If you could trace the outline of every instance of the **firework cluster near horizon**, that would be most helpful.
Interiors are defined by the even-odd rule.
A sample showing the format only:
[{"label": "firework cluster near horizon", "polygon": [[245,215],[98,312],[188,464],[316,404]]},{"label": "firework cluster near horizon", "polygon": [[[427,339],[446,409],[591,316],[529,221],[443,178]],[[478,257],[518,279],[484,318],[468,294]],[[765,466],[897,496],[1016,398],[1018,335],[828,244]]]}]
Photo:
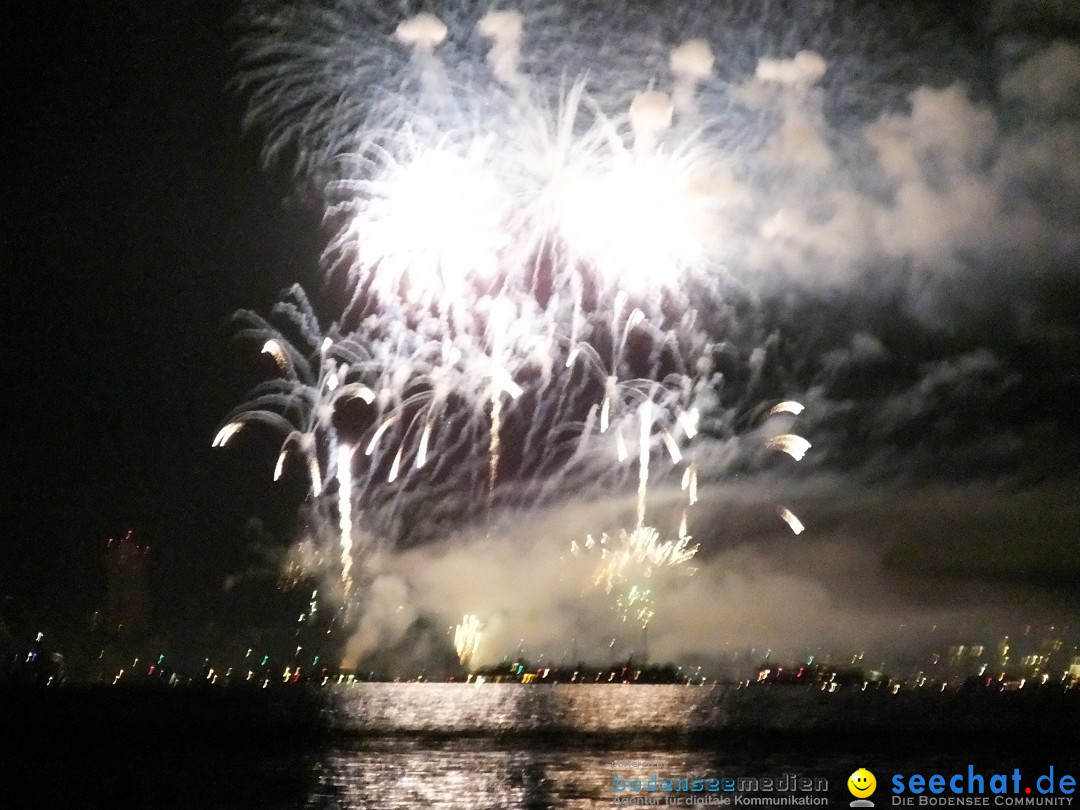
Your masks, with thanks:
[{"label": "firework cluster near horizon", "polygon": [[[740,19],[736,11],[685,5],[663,26],[647,2],[494,9],[476,4],[397,15],[375,3],[323,2],[298,6],[263,1],[245,11],[240,86],[249,96],[249,121],[266,129],[266,161],[286,161],[323,197],[331,235],[323,259],[326,272],[347,285],[327,328],[299,285],[266,317],[243,311],[241,333],[274,359],[277,374],[228,417],[213,443],[223,446],[248,424],[266,423],[284,436],[274,478],[296,460],[310,481],[314,557],[326,566],[332,536],[341,596],[381,576],[382,554],[399,542],[441,534],[567,498],[600,497],[637,487],[634,512],[585,536],[560,538],[581,557],[596,556],[593,584],[611,595],[621,619],[645,627],[655,613],[653,582],[695,557],[687,512],[697,499],[703,441],[732,436],[733,415],[750,412],[766,357],[763,349],[749,355],[750,383],[733,403],[717,365],[728,289],[804,271],[840,276],[871,261],[933,262],[956,250],[993,255],[1070,248],[1060,234],[1045,244],[1061,213],[1054,205],[1009,207],[1018,174],[1034,164],[1001,160],[1002,146],[1024,138],[1023,124],[1000,125],[957,84],[938,89],[910,87],[910,115],[888,109],[895,99],[867,79],[869,54],[902,65],[901,49],[882,44],[889,22],[797,44],[751,37],[737,44],[731,31],[766,31],[777,22]],[[803,407],[781,391],[761,408],[760,445],[800,460],[811,444],[790,430]],[[1033,93],[1024,77],[1076,56],[1065,44],[1031,57],[1000,83],[1003,97],[1053,113],[1062,106],[1051,83]],[[651,481],[681,482],[681,507],[649,515]],[[471,611],[460,628],[463,656],[484,625]],[[1005,220],[1017,227],[1006,245],[985,224]],[[777,513],[797,535],[804,524],[782,504]],[[706,475],[723,467],[710,454]]]}]

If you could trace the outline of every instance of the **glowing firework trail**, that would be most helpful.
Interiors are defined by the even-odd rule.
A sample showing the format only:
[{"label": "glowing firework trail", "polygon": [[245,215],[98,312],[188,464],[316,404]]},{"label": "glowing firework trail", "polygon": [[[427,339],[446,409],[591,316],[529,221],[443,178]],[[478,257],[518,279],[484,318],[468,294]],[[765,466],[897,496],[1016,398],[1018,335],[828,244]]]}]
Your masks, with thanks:
[{"label": "glowing firework trail", "polygon": [[770,448],[777,449],[791,456],[794,460],[798,461],[802,459],[812,445],[803,437],[793,434],[784,434],[768,440],[768,445]]},{"label": "glowing firework trail", "polygon": [[[617,324],[627,300],[626,294],[621,291],[616,295],[614,302],[614,314],[612,322],[612,342],[611,373],[605,378],[605,393],[601,408],[600,419],[600,433],[605,433],[609,427],[612,407],[618,396],[619,370],[621,366],[629,337],[632,331],[644,322],[645,316],[641,310],[635,308],[628,316],[620,334]],[[620,453],[620,461],[624,459],[624,455]]]},{"label": "glowing firework trail", "polygon": [[[376,451],[381,443],[389,443],[394,449],[386,484],[400,481],[398,493],[423,485],[415,479],[418,472],[432,465],[432,471],[424,480],[430,483],[440,470],[451,474],[456,466],[446,457],[453,452],[474,452],[472,442],[481,425],[488,441],[489,453],[493,448],[496,473],[500,454],[499,436],[504,418],[504,395],[512,400],[522,395],[522,388],[512,379],[509,362],[524,362],[513,357],[512,340],[506,333],[513,311],[508,302],[496,299],[490,306],[488,348],[467,333],[459,333],[454,340],[429,341],[408,358],[390,353],[384,358],[391,370],[379,377],[377,401],[381,417],[372,427],[370,435],[364,439],[364,454],[377,459]],[[495,426],[493,433],[489,416],[493,412]],[[371,469],[386,467],[376,460]],[[489,481],[492,466],[488,461]]]},{"label": "glowing firework trail", "polygon": [[488,493],[489,504],[494,500],[500,454],[500,434],[502,423],[502,398],[495,394],[492,399],[491,414],[491,423],[489,447],[489,462]]},{"label": "glowing firework trail", "polygon": [[337,466],[338,500],[341,554],[341,579],[346,594],[350,593],[352,586],[351,570],[352,564],[352,533],[353,529],[352,512],[352,462],[354,447],[342,444],[337,449]]},{"label": "glowing firework trail", "polygon": [[695,406],[690,409],[680,412],[677,418],[678,423],[682,428],[684,433],[687,438],[692,440],[698,433],[700,420],[700,412]]},{"label": "glowing firework trail", "polygon": [[[617,540],[604,533],[598,543],[589,534],[584,545],[587,551],[600,547],[601,562],[594,579],[594,585],[603,587],[608,594],[617,589],[616,604],[624,620],[633,614],[645,626],[654,614],[654,600],[651,589],[632,584],[625,592],[621,584],[637,576],[647,579],[652,577],[657,571],[681,566],[696,555],[699,546],[691,545],[692,539],[685,531],[685,526],[681,526],[679,535],[675,540],[661,541],[659,532],[653,527],[641,526],[630,532],[620,531]],[[576,554],[581,552],[575,542],[570,549]]]},{"label": "glowing firework trail", "polygon": [[[627,589],[620,584],[637,577],[649,578],[659,569],[679,566],[696,556],[698,545],[691,546],[692,538],[688,532],[686,510],[682,512],[677,539],[662,542],[657,528],[645,525],[653,428],[659,426],[673,464],[678,464],[682,456],[671,432],[658,422],[658,412],[663,415],[673,404],[662,397],[660,407],[656,401],[660,387],[653,385],[651,391],[644,395],[636,410],[638,422],[638,480],[636,525],[632,532],[621,530],[616,541],[605,533],[597,544],[589,535],[584,545],[586,550],[600,547],[601,563],[595,578],[595,585],[602,586],[609,595],[618,586],[616,606],[624,622],[632,616],[644,629],[655,614],[655,599],[652,589],[633,584]],[[690,489],[690,503],[696,502],[696,468],[691,464],[683,475],[683,489]],[[684,428],[689,426],[688,435],[696,433],[696,416],[691,416]],[[673,420],[677,424],[683,424],[681,417],[688,412],[680,410]],[[570,548],[576,554],[581,551],[575,542]],[[622,434],[616,431],[617,441]],[[628,387],[627,392],[637,391]]]},{"label": "glowing firework trail", "polygon": [[688,501],[691,506],[697,503],[698,498],[697,485],[698,478],[696,466],[692,464],[685,469],[682,480],[681,488],[688,493]]},{"label": "glowing firework trail", "polygon": [[[657,429],[672,463],[678,465],[682,460],[682,453],[674,436],[665,423],[677,425],[683,423],[682,416],[686,413],[680,406],[681,389],[666,382],[664,386],[646,381],[632,381],[622,386],[624,392],[629,396],[640,400],[635,413],[638,423],[638,478],[637,527],[644,526],[645,519],[653,430]],[[616,450],[620,462],[626,458],[626,449],[621,430],[616,428]],[[693,428],[694,420],[692,416],[689,420],[691,427],[688,436],[696,432]],[[690,474],[695,481],[695,500],[696,496],[696,469]],[[609,386],[614,384],[609,378]]]},{"label": "glowing firework trail", "polygon": [[633,617],[644,631],[655,614],[655,599],[651,589],[633,585],[624,593],[619,595],[616,602],[624,622]]},{"label": "glowing firework trail", "polygon": [[644,526],[645,518],[650,457],[650,444],[652,424],[652,400],[647,400],[641,404],[639,412],[640,427],[639,446],[639,458],[637,518],[636,528],[640,529]]},{"label": "glowing firework trail", "polygon": [[224,447],[227,442],[244,427],[244,422],[230,422],[222,427],[215,436],[212,442],[212,447]]},{"label": "glowing firework trail", "polygon": [[261,351],[271,355],[274,359],[282,373],[289,374],[289,366],[287,358],[281,344],[275,339],[268,339],[265,343]]},{"label": "glowing firework trail", "polygon": [[318,440],[333,433],[332,417],[339,403],[356,397],[371,404],[375,394],[364,384],[344,382],[353,369],[363,370],[368,358],[365,352],[349,339],[337,342],[322,335],[316,318],[302,289],[294,285],[287,299],[275,308],[300,330],[305,340],[317,346],[309,361],[277,330],[259,316],[249,312],[239,313],[238,317],[250,325],[239,333],[240,338],[254,338],[263,341],[262,352],[271,355],[284,377],[265,382],[254,389],[250,399],[232,412],[214,438],[211,446],[222,447],[246,424],[252,422],[265,424],[285,434],[274,469],[274,481],[281,477],[287,457],[294,449],[304,459],[313,496],[319,497],[323,490],[322,467],[319,461]]},{"label": "glowing firework trail", "polygon": [[502,398],[504,393],[514,398],[521,394],[521,389],[510,376],[504,365],[505,343],[506,333],[514,314],[513,306],[506,298],[500,298],[493,301],[490,324],[492,345],[491,356],[491,421],[489,445],[489,503],[494,497],[501,448],[500,443],[500,435],[502,427]]},{"label": "glowing firework trail", "polygon": [[425,306],[434,304],[446,310],[465,306],[469,279],[490,280],[495,277],[500,254],[506,248],[507,236],[500,214],[509,204],[489,167],[490,140],[476,137],[463,149],[446,139],[429,145],[418,138],[402,136],[408,147],[397,154],[379,148],[373,158],[363,157],[347,161],[360,171],[360,177],[343,179],[331,184],[331,192],[342,201],[330,207],[329,216],[345,223],[328,248],[328,253],[349,264],[349,271],[361,291],[369,285],[383,307],[394,307],[402,292],[410,303]]},{"label": "glowing firework trail", "polygon": [[454,644],[460,663],[464,666],[468,667],[473,659],[477,654],[482,638],[482,625],[476,615],[466,613],[461,623],[455,627]]},{"label": "glowing firework trail", "polygon": [[796,536],[800,534],[806,529],[803,524],[795,514],[785,507],[778,507],[778,514],[788,525]]},{"label": "glowing firework trail", "polygon": [[789,401],[783,401],[775,405],[767,412],[766,417],[782,413],[788,413],[797,416],[803,412],[804,406],[799,402],[787,400]]}]

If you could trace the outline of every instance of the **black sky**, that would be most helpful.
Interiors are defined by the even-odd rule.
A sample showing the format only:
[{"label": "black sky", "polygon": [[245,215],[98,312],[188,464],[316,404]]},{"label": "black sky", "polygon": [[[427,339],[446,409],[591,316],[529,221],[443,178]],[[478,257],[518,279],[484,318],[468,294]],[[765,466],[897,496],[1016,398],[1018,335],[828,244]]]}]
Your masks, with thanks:
[{"label": "black sky", "polygon": [[227,88],[234,69],[228,4],[190,4],[184,9],[127,2],[25,5],[8,17],[5,50],[7,203],[4,236],[9,374],[9,476],[0,589],[31,601],[33,610],[58,607],[60,593],[73,595],[73,610],[85,611],[87,582],[100,567],[102,546],[109,536],[131,526],[149,544],[174,583],[195,589],[213,579],[215,590],[246,506],[220,490],[230,472],[210,459],[209,442],[221,417],[246,387],[229,376],[237,367],[227,319],[240,306],[269,303],[318,253],[310,218],[281,204],[285,191],[260,169],[257,142],[241,134],[242,102]]}]

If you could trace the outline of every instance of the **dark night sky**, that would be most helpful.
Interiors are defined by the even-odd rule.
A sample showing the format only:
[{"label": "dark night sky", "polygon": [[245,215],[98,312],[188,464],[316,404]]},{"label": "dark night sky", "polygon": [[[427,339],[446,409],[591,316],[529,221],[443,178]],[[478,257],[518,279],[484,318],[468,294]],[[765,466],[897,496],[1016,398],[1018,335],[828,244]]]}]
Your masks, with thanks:
[{"label": "dark night sky", "polygon": [[[266,312],[284,287],[298,280],[318,290],[317,257],[323,241],[317,212],[290,201],[291,183],[260,168],[258,135],[241,131],[244,102],[227,88],[235,70],[231,4],[191,3],[177,6],[117,1],[21,4],[4,22],[6,204],[2,240],[6,309],[8,465],[0,556],[0,596],[13,595],[20,615],[56,622],[82,617],[101,595],[103,544],[110,535],[132,527],[152,547],[158,591],[171,619],[205,619],[226,573],[242,566],[244,524],[252,514],[287,527],[295,505],[275,495],[262,461],[257,469],[247,452],[213,454],[209,443],[222,418],[250,386],[227,320],[240,307]],[[999,431],[1011,437],[1010,481],[1051,482],[1060,505],[1074,489],[1076,439],[1071,437],[1078,383],[1075,275],[1065,272],[1022,287],[1063,339],[1013,340],[1012,326],[999,332],[995,312],[981,307],[944,350],[929,326],[921,334],[903,317],[875,321],[878,335],[893,351],[910,336],[911,351],[890,367],[844,360],[830,382],[833,402],[842,398],[844,387],[879,386],[898,369],[912,382],[932,363],[990,346],[1007,371],[991,370],[987,389],[1002,395],[989,407],[978,390],[949,399],[940,407],[964,429]],[[833,413],[821,432],[848,436],[849,467],[880,467],[881,480],[905,477],[867,443],[883,441],[857,414]],[[935,415],[929,408],[886,430],[884,443],[904,449],[914,470],[931,468],[942,447],[918,439]],[[860,318],[844,301],[822,304],[822,356],[864,330]],[[997,385],[1012,370],[1034,386],[1022,392]],[[1076,584],[1074,565],[1062,577],[1067,590]],[[1001,281],[1001,296],[1012,294],[1009,280]],[[982,462],[952,458],[965,469]]]},{"label": "dark night sky", "polygon": [[45,592],[87,598],[87,570],[98,571],[106,538],[131,526],[147,542],[172,581],[194,589],[212,578],[216,589],[246,505],[221,491],[231,472],[211,455],[209,442],[219,421],[245,387],[229,377],[238,368],[227,319],[240,305],[269,304],[317,253],[310,218],[281,204],[283,193],[260,168],[256,143],[241,134],[242,103],[226,88],[234,68],[227,4],[190,4],[186,11],[131,2],[26,5],[5,22],[8,101],[5,117],[8,201],[4,221],[7,353],[14,387],[7,398],[9,473],[0,589],[35,602]]}]

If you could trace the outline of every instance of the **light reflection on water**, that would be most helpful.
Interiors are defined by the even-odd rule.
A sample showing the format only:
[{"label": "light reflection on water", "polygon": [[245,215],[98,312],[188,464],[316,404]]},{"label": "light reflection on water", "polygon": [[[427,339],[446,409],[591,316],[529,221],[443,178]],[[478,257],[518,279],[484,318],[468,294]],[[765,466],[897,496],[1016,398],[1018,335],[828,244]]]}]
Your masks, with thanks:
[{"label": "light reflection on water", "polygon": [[676,686],[566,685],[363,684],[332,688],[284,687],[274,690],[234,688],[153,689],[102,687],[12,691],[0,695],[0,733],[9,743],[0,777],[2,807],[369,808],[376,810],[407,808],[594,808],[612,806],[612,762],[663,762],[662,767],[617,767],[622,778],[700,778],[796,776],[827,779],[832,806],[847,805],[845,778],[858,767],[867,767],[881,778],[891,773],[954,773],[973,765],[981,771],[1043,773],[1052,765],[1061,773],[1080,775],[1080,691],[1040,690],[998,694],[838,692],[833,696],[808,687],[721,689]]},{"label": "light reflection on water", "polygon": [[588,808],[611,804],[610,752],[517,744],[511,745],[466,739],[425,744],[415,740],[369,739],[347,751],[337,751],[324,762],[317,791],[310,806],[366,808],[385,810],[422,807],[443,810],[462,808]]},{"label": "light reflection on water", "polygon": [[1023,697],[843,692],[833,695],[809,688],[745,689],[674,686],[572,685],[362,684],[335,689],[329,714],[330,740],[311,765],[307,807],[324,808],[471,810],[475,808],[593,808],[613,806],[612,762],[663,762],[657,768],[618,769],[623,776],[645,779],[653,770],[662,778],[778,777],[783,774],[828,779],[831,804],[847,806],[846,777],[857,768],[868,766],[883,773],[941,771],[977,762],[981,768],[1044,767],[1052,761],[1065,770],[1080,768],[1076,747],[1077,701],[1050,694]]},{"label": "light reflection on water", "polygon": [[366,684],[344,688],[338,693],[336,722],[345,729],[395,732],[500,734],[533,731],[568,731],[576,733],[677,732],[692,726],[722,725],[725,719],[722,711],[729,693],[725,688],[692,687],[673,685],[636,686],[624,685],[552,685],[486,684],[482,686],[459,684],[406,683],[402,684]]},{"label": "light reflection on water", "polygon": [[[340,690],[332,723],[342,739],[318,764],[310,807],[370,808],[377,810],[424,807],[445,810],[470,808],[591,808],[612,805],[612,761],[662,762],[663,766],[652,770],[668,776],[707,777],[729,771],[744,755],[692,742],[684,733],[695,728],[716,728],[727,724],[727,705],[738,702],[736,693],[720,689],[679,686],[569,685],[555,686],[432,684],[366,684]],[[779,770],[784,764],[769,754],[754,757],[755,772]],[[649,768],[632,772],[647,777]]]}]

